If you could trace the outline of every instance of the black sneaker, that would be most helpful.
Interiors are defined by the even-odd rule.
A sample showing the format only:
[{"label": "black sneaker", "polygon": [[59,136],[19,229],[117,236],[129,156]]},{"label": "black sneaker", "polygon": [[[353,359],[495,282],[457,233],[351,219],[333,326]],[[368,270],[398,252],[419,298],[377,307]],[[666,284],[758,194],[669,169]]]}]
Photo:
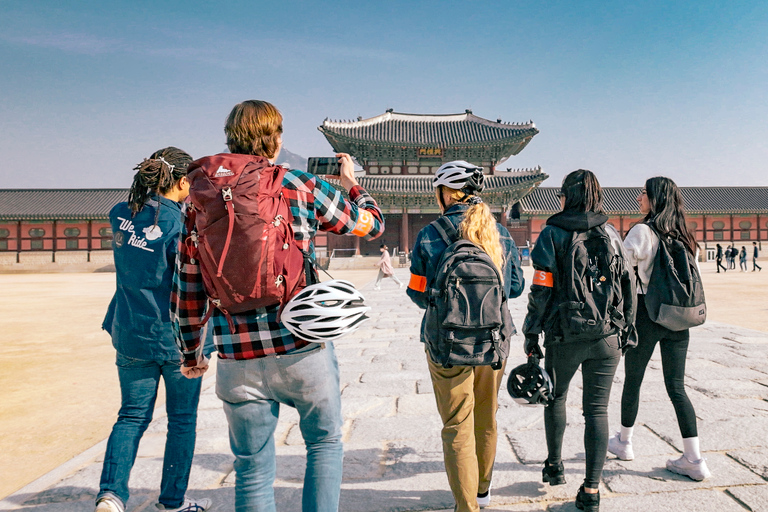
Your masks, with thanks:
[{"label": "black sneaker", "polygon": [[542,471],[542,480],[544,483],[548,483],[552,486],[561,485],[566,483],[566,480],[564,476],[564,466],[562,462],[551,466],[547,459],[545,462],[545,466]]},{"label": "black sneaker", "polygon": [[575,504],[577,508],[586,512],[599,512],[599,506],[600,500],[599,491],[593,494],[585,493],[583,484],[579,489],[576,497]]}]

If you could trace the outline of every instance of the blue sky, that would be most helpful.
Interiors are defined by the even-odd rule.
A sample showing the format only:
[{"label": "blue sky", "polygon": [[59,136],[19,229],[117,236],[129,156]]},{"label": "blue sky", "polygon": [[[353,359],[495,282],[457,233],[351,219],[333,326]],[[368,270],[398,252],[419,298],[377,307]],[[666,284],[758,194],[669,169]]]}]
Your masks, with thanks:
[{"label": "blue sky", "polygon": [[469,107],[480,117],[516,122],[533,120],[541,131],[522,153],[501,165],[514,168],[539,166],[552,177],[544,185],[557,186],[567,172],[581,167],[594,170],[604,186],[639,186],[648,176],[665,175],[686,186],[768,185],[768,1],[598,2],[594,1],[416,2],[296,2],[94,1],[0,0],[0,188],[60,188],[129,187],[134,165],[156,149],[174,144],[199,157],[224,149],[223,123],[232,105],[249,98],[272,101],[284,114],[285,147],[303,156],[329,155],[332,150],[317,128],[325,118],[346,119],[374,117],[389,108],[410,113],[458,113]]}]

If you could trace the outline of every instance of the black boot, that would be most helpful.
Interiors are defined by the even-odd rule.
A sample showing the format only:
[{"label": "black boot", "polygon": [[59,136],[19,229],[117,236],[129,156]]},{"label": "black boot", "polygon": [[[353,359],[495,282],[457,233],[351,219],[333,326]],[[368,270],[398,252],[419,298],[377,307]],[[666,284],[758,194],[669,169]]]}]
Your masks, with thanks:
[{"label": "black boot", "polygon": [[575,502],[577,508],[586,512],[598,512],[600,500],[599,491],[594,494],[586,493],[584,490],[584,484],[579,489]]},{"label": "black boot", "polygon": [[547,459],[545,461],[545,466],[542,471],[542,480],[544,483],[548,483],[552,486],[565,484],[566,480],[564,476],[564,466],[562,462],[551,466]]}]

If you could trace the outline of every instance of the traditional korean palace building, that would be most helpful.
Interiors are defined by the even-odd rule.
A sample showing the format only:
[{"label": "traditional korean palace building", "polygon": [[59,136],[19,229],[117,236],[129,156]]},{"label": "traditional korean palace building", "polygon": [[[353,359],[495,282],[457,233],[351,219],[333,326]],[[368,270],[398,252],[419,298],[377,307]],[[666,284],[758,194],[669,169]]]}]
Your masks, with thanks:
[{"label": "traditional korean palace building", "polygon": [[461,114],[429,115],[396,113],[391,110],[372,118],[353,121],[325,121],[319,128],[335,151],[350,153],[367,173],[357,181],[376,199],[386,216],[386,231],[382,237],[371,242],[362,241],[356,237],[327,236],[328,253],[340,250],[365,255],[378,255],[381,242],[398,251],[409,251],[417,233],[440,214],[431,184],[433,175],[443,163],[454,160],[464,160],[483,167],[487,176],[485,190],[482,195],[485,201],[500,218],[504,218],[511,208],[549,176],[537,169],[498,171],[497,166],[511,156],[519,154],[539,131],[532,122],[517,124],[489,120],[475,116],[470,109]]},{"label": "traditional korean palace building", "polygon": [[[483,198],[521,246],[533,244],[549,216],[559,210],[558,189],[538,186],[549,177],[539,169],[499,170],[498,166],[508,158],[520,153],[539,131],[532,122],[517,124],[479,118],[469,110],[461,114],[441,115],[402,114],[390,110],[376,117],[351,121],[324,121],[319,128],[336,152],[348,152],[366,171],[357,181],[378,201],[386,217],[386,232],[378,239],[368,242],[355,237],[318,234],[316,245],[319,254],[359,255],[378,255],[381,242],[398,251],[409,251],[418,231],[438,216],[439,212],[431,182],[438,167],[448,161],[460,159],[482,166],[487,176]],[[50,262],[100,262],[110,260],[112,234],[108,221],[108,213],[114,204],[128,199],[128,189],[78,189],[72,190],[0,189],[0,266],[37,260]],[[690,225],[707,250],[717,243],[744,245],[768,240],[768,187],[682,187]],[[604,204],[611,222],[623,235],[641,218],[636,200],[640,189],[635,187],[606,187]]]}]

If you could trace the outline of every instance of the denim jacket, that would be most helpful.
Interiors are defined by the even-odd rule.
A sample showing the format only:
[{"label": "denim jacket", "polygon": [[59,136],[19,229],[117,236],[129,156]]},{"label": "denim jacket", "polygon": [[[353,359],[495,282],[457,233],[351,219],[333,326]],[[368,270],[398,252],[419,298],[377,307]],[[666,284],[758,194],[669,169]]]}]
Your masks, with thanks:
[{"label": "denim jacket", "polygon": [[[422,309],[427,309],[427,294],[423,291],[432,286],[437,273],[437,265],[447,246],[434,227],[429,224],[418,233],[411,256],[411,278],[407,292],[412,301]],[[503,273],[505,293],[509,299],[519,297],[524,289],[524,278],[520,263],[519,254],[515,243],[507,229],[497,222],[504,258]],[[459,203],[448,208],[444,215],[453,223],[457,230],[469,206],[463,203]]]},{"label": "denim jacket", "polygon": [[[102,328],[111,334],[114,347],[122,355],[136,359],[160,361],[171,360],[181,360],[181,355],[175,343],[170,317],[170,303],[172,280],[180,233],[182,229],[182,204],[157,195],[145,205],[134,217],[127,202],[117,204],[110,212],[109,216],[113,234],[113,247],[116,272],[116,292],[109,306]],[[157,209],[160,208],[156,226],[155,219]]]}]

